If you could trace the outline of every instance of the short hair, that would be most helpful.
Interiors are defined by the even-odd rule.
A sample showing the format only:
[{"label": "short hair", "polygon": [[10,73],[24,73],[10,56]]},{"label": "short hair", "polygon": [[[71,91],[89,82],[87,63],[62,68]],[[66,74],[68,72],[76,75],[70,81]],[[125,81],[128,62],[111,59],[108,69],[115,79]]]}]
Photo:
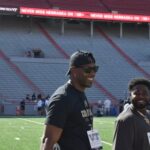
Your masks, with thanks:
[{"label": "short hair", "polygon": [[128,90],[131,91],[132,91],[133,88],[137,85],[141,84],[147,86],[147,87],[150,91],[150,80],[145,78],[135,78],[131,80],[128,85]]}]

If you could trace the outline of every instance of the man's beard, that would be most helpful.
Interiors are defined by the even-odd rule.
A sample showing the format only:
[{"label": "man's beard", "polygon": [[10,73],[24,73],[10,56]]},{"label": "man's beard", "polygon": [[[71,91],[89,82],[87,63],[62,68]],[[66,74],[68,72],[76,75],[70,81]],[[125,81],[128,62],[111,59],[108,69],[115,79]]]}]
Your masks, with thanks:
[{"label": "man's beard", "polygon": [[141,100],[137,101],[132,101],[132,105],[133,104],[135,108],[139,109],[143,109],[147,107],[148,106],[148,102],[146,101],[141,101],[143,100],[139,101]]}]

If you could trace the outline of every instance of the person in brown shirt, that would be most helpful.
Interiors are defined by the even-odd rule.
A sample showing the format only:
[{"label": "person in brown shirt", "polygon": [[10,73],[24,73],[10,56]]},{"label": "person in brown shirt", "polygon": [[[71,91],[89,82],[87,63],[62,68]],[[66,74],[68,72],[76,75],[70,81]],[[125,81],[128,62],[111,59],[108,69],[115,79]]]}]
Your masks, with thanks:
[{"label": "person in brown shirt", "polygon": [[132,80],[131,80],[128,87],[130,95],[130,98],[131,104],[117,117],[115,131],[113,141],[112,150],[150,150],[150,113],[147,109],[148,104],[149,106],[150,98],[150,80],[143,78],[136,78]]}]

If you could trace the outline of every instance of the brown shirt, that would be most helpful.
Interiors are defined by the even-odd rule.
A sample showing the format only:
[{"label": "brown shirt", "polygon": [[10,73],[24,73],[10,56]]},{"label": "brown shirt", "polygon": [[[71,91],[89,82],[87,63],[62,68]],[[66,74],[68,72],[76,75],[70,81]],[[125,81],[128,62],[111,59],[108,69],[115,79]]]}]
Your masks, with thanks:
[{"label": "brown shirt", "polygon": [[[139,114],[136,110],[132,104],[118,116],[116,121],[116,125],[113,142],[112,150],[150,150],[150,144],[149,142],[147,133],[149,132],[150,134],[150,124],[147,123],[144,119],[144,117]],[[150,121],[150,114],[148,111],[146,115]]]}]

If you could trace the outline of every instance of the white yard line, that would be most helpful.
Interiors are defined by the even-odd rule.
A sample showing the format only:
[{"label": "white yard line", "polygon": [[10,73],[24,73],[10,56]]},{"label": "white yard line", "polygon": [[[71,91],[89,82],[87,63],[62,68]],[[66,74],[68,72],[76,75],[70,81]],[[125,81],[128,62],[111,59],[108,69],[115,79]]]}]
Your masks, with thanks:
[{"label": "white yard line", "polygon": [[[30,122],[41,125],[45,125],[42,123],[38,122],[27,119],[19,118],[19,119]],[[108,142],[104,141],[101,142],[107,145],[112,146],[112,144]]]},{"label": "white yard line", "polygon": [[93,121],[100,124],[108,123],[106,124],[114,124],[116,122],[113,121],[109,122],[111,121],[107,121],[97,120],[99,121],[95,120]]},{"label": "white yard line", "polygon": [[19,137],[15,137],[15,140],[19,141],[21,139]]},{"label": "white yard line", "polygon": [[27,119],[19,118],[19,119],[23,120],[37,124],[42,125],[44,125],[44,123],[42,123],[34,121]]},{"label": "white yard line", "polygon": [[112,146],[112,144],[108,142],[104,141],[101,142],[107,145]]}]

